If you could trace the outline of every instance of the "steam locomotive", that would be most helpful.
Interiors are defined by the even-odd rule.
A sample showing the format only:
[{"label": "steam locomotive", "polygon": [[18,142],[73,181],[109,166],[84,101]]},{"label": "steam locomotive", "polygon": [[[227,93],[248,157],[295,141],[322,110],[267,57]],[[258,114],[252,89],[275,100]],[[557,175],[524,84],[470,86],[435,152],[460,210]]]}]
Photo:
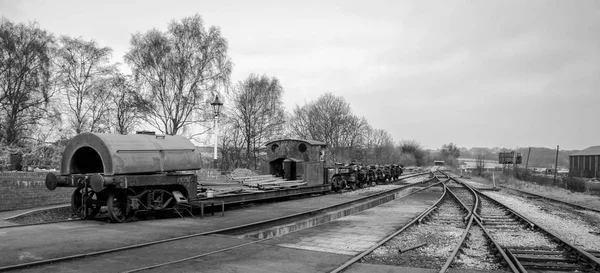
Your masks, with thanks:
[{"label": "steam locomotive", "polygon": [[138,134],[125,135],[92,133],[85,133],[77,135],[68,142],[62,155],[60,174],[48,173],[45,180],[46,186],[50,191],[59,186],[76,188],[71,196],[71,205],[73,212],[83,219],[94,218],[100,211],[102,206],[106,206],[109,216],[113,222],[127,222],[138,212],[177,209],[178,205],[187,203],[189,197],[197,194],[197,175],[193,171],[200,168],[200,158],[195,146],[188,140],[180,136],[157,135],[152,132],[142,132]]}]

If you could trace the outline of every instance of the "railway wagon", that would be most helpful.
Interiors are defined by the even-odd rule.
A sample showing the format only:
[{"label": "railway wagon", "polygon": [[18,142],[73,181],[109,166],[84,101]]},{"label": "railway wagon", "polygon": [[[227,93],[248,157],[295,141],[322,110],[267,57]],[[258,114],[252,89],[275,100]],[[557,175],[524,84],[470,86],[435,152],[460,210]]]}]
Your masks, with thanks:
[{"label": "railway wagon", "polygon": [[194,171],[200,169],[200,157],[194,145],[188,140],[180,136],[157,135],[152,132],[138,132],[138,134],[125,135],[94,133],[85,133],[77,135],[68,142],[63,153],[59,176],[49,173],[46,177],[45,182],[48,189],[53,190],[57,187],[75,187],[71,200],[72,211],[83,219],[90,219],[98,214],[102,206],[106,206],[109,216],[113,222],[127,222],[138,212],[173,210],[180,204],[187,204],[189,196],[196,197],[197,179]]}]

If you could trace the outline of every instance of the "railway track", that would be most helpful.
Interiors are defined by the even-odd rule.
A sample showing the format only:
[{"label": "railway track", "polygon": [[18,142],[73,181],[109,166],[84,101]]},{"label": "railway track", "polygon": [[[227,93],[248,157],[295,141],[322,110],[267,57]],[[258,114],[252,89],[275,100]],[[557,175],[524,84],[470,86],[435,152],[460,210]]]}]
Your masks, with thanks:
[{"label": "railway track", "polygon": [[[468,260],[470,255],[471,261],[487,264],[484,268],[491,269],[498,269],[497,253],[502,251],[481,228],[474,228],[473,224],[477,221],[472,212],[478,203],[475,193],[473,193],[474,197],[473,207],[468,207],[454,194],[449,190],[445,182],[443,186],[444,193],[438,201],[402,228],[386,237],[370,248],[351,259],[331,272],[342,272],[357,262],[383,264],[401,266],[414,266],[438,269],[442,272],[446,272],[451,266],[460,267],[460,263]],[[450,179],[447,174],[436,174],[436,179],[443,178]],[[412,251],[421,248],[428,248],[421,252]],[[479,253],[477,257],[468,253]],[[481,241],[490,243],[491,247]],[[413,261],[419,261],[418,265]]]},{"label": "railway track", "polygon": [[516,192],[519,194],[531,197],[534,197],[535,199],[539,199],[564,205],[580,210],[590,211],[600,213],[600,209],[597,209],[568,202],[560,200],[546,196],[540,195],[526,191],[524,191],[504,186],[499,186],[502,188],[507,189],[507,190]]},{"label": "railway track", "polygon": [[[206,253],[204,253],[184,258],[172,261],[161,263],[143,267],[138,268],[125,271],[122,273],[130,273],[139,272],[143,271],[150,270],[162,267],[190,261],[202,258],[208,256],[235,250],[241,248],[256,244],[263,243],[266,241],[276,238],[274,235],[273,237],[269,237],[233,246]],[[410,194],[425,190],[431,187],[436,185],[432,184]],[[228,231],[221,234],[240,234],[237,232],[233,231]],[[428,182],[432,182],[435,178],[428,180]]]},{"label": "railway track", "polygon": [[[374,200],[378,200],[382,203],[393,200],[396,193],[402,190],[415,186],[422,186],[430,182],[434,182],[435,177],[422,182],[408,185],[383,192],[379,192],[371,195],[343,203],[327,207],[287,216],[249,224],[204,232],[195,233],[183,236],[131,245],[127,246],[97,251],[66,256],[47,259],[31,262],[14,264],[0,267],[0,272],[22,269],[38,267],[49,264],[75,260],[90,257],[136,249],[153,246],[176,241],[214,234],[234,234],[243,231],[248,231],[261,229],[267,226],[273,226],[296,221],[331,211],[341,210],[347,207],[363,202],[369,202]],[[220,250],[166,263],[165,264],[179,263],[184,261],[218,253],[256,243],[263,241],[259,240]],[[420,175],[429,175],[432,173],[424,173]],[[142,270],[150,269],[147,267],[139,269]],[[138,269],[131,271],[135,273]],[[161,263],[158,267],[163,266]]]},{"label": "railway track", "polygon": [[484,194],[475,190],[481,201],[480,213],[475,215],[481,223],[483,229],[495,238],[496,244],[500,245],[518,271],[514,272],[528,272],[528,270],[568,271],[578,271],[589,272],[600,269],[600,260],[592,254],[571,244],[549,231],[541,227],[530,220]]},{"label": "railway track", "polygon": [[[434,223],[449,225],[455,225],[463,230],[461,238],[455,241],[453,250],[441,268],[439,261],[427,260],[425,268],[439,268],[440,272],[446,272],[449,268],[468,269],[501,270],[511,272],[522,272],[546,270],[551,271],[565,271],[594,272],[600,269],[600,261],[597,257],[600,253],[589,253],[572,245],[480,192],[461,182],[447,175],[448,179],[444,184],[444,197],[404,227],[379,242],[374,246],[345,263],[331,272],[341,272],[358,262],[364,262],[369,263],[377,260],[376,257],[387,251],[381,249],[393,244],[393,240],[410,239],[411,233],[425,226],[417,223],[425,223],[430,220]],[[447,217],[449,211],[456,211],[457,203],[461,206],[463,211],[467,211],[466,216],[459,223],[455,213]],[[399,251],[405,253],[423,246],[423,243]],[[455,200],[454,206],[446,206],[449,195]],[[416,259],[426,259],[431,257],[416,257]],[[406,265],[411,263],[397,263],[397,265]],[[436,178],[443,176],[436,174]]]}]

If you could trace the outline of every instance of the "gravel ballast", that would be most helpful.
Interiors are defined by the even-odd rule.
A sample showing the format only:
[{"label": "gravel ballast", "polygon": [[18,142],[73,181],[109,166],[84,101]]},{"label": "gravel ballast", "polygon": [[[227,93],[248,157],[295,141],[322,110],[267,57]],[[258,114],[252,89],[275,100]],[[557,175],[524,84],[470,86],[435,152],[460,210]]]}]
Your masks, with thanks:
[{"label": "gravel ballast", "polygon": [[451,267],[455,268],[464,269],[489,270],[498,270],[502,267],[498,262],[496,258],[492,253],[492,249],[490,246],[489,241],[485,236],[483,230],[477,225],[473,225],[469,232],[469,236],[466,241],[466,243],[455,259]]},{"label": "gravel ballast", "polygon": [[[548,230],[558,235],[562,239],[588,250],[600,251],[600,236],[596,235],[600,232],[600,227],[592,226],[588,223],[581,220],[581,218],[573,214],[558,212],[555,214],[544,209],[539,206],[532,204],[526,199],[519,197],[513,196],[503,192],[488,192],[487,195],[526,217],[530,219],[535,223]],[[502,238],[497,239],[502,240]]]},{"label": "gravel ballast", "polygon": [[[403,232],[380,247],[376,249],[370,254],[363,258],[361,262],[368,263],[424,268],[433,268],[438,269],[442,267],[452,252],[465,231],[465,225],[459,220],[465,215],[460,210],[457,203],[452,200],[446,199],[445,204],[440,207],[431,221],[417,226],[413,225]],[[453,219],[460,221],[451,224],[446,220],[440,219]],[[407,250],[416,246],[420,246],[411,250]]]}]

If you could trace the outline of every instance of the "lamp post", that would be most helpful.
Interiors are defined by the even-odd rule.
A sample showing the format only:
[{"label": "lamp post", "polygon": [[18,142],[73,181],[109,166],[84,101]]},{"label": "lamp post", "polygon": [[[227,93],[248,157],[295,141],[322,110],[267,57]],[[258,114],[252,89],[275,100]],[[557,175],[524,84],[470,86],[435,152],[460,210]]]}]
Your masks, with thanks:
[{"label": "lamp post", "polygon": [[215,99],[216,100],[211,103],[211,105],[213,109],[215,119],[214,124],[215,134],[214,153],[214,157],[213,166],[216,170],[217,166],[217,156],[218,136],[218,126],[217,128],[218,123],[218,119],[220,112],[221,108],[223,104],[219,99],[218,95],[216,95]]}]

